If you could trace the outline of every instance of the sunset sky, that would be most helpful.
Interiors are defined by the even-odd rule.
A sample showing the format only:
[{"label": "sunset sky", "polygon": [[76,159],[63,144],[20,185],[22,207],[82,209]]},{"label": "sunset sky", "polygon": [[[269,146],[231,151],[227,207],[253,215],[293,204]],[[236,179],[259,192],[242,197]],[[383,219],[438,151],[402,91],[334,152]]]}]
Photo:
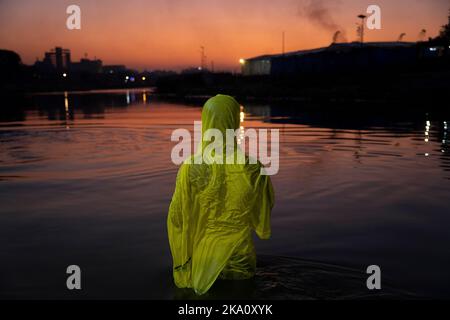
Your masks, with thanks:
[{"label": "sunset sky", "polygon": [[[20,54],[24,63],[31,64],[38,58],[42,59],[44,52],[56,46],[72,49],[72,60],[79,60],[86,52],[89,58],[95,57],[102,59],[104,64],[122,64],[139,69],[179,69],[200,64],[200,46],[204,45],[208,63],[213,59],[216,70],[232,70],[238,68],[238,59],[264,54],[281,52],[282,32],[286,33],[286,51],[305,49],[329,45],[335,30],[343,30],[348,41],[356,40],[356,16],[366,11],[368,4],[378,4],[382,10],[382,29],[366,32],[366,41],[395,41],[402,32],[406,33],[405,41],[417,41],[420,29],[427,29],[427,36],[436,36],[442,24],[446,24],[450,0],[375,0],[370,1],[356,0],[329,1],[325,0],[163,0],[103,0],[99,1],[87,0],[0,0],[0,48],[14,50]],[[66,25],[66,9],[71,3],[81,6],[81,30],[67,30]]]}]

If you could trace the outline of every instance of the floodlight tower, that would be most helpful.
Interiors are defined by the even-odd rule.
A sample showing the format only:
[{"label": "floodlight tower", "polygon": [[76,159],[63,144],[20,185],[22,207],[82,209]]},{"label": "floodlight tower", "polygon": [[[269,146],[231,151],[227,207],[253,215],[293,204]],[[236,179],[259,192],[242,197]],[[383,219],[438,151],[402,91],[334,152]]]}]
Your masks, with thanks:
[{"label": "floodlight tower", "polygon": [[359,29],[360,37],[360,41],[361,45],[363,44],[364,40],[364,30],[365,20],[367,17],[366,15],[362,14],[358,15],[358,18],[361,19],[361,23]]}]

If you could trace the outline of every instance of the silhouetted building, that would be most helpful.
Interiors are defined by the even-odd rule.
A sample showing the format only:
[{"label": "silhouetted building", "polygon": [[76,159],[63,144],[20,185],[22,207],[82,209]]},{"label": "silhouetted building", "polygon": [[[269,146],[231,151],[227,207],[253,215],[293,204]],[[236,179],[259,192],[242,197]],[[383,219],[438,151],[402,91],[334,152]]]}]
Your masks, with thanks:
[{"label": "silhouetted building", "polygon": [[71,72],[78,73],[87,73],[92,74],[101,73],[102,69],[102,61],[99,59],[90,60],[90,59],[85,58],[80,60],[80,62],[75,62],[71,63],[70,70]]},{"label": "silhouetted building", "polygon": [[55,47],[55,48],[49,51],[50,52],[45,52],[45,56],[43,62],[47,64],[50,64],[55,67],[57,71],[65,70],[68,69],[71,63],[71,57],[70,50],[68,49],[64,49],[60,47]]},{"label": "silhouetted building", "polygon": [[354,43],[335,43],[327,47],[309,50],[305,50],[273,55],[265,55],[244,60],[242,66],[242,73],[244,76],[267,75],[297,75],[313,73],[341,72],[405,66],[417,62],[417,48],[416,43],[408,42],[381,42],[363,43],[356,42]]},{"label": "silhouetted building", "polygon": [[56,47],[49,51],[44,53],[44,59],[41,61],[37,60],[34,65],[37,72],[46,74],[48,73],[61,72],[66,71],[70,68],[71,62],[71,55],[69,49],[64,49],[60,47]]}]

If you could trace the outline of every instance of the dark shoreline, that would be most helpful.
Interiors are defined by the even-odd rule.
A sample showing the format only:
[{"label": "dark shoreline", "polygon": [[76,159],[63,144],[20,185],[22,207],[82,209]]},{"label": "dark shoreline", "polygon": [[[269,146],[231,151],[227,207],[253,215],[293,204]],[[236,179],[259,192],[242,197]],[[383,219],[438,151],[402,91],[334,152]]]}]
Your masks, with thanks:
[{"label": "dark shoreline", "polygon": [[2,109],[20,108],[21,103],[30,95],[39,94],[45,94],[69,91],[80,91],[84,92],[110,90],[147,90],[154,98],[169,101],[201,105],[210,97],[220,93],[233,96],[242,103],[269,104],[292,106],[301,104],[302,108],[339,109],[388,109],[395,105],[397,110],[449,110],[448,106],[450,83],[450,68],[442,66],[436,70],[386,71],[368,74],[332,74],[310,75],[306,77],[244,77],[240,75],[213,73],[183,74],[162,78],[151,87],[130,86],[118,88],[108,88],[93,86],[86,88],[71,87],[54,90],[0,90],[0,96],[4,102]]},{"label": "dark shoreline", "polygon": [[343,75],[335,74],[310,75],[305,77],[250,77],[208,74],[181,75],[164,79],[156,83],[155,95],[169,99],[187,101],[199,101],[219,93],[231,95],[243,102],[282,103],[293,103],[344,104],[367,103],[381,105],[387,102],[392,103],[398,102],[404,104],[409,102],[412,106],[425,103],[432,107],[434,103],[442,107],[442,103],[448,101],[450,82],[450,67],[428,71],[418,70],[395,72],[387,72],[347,74]]}]

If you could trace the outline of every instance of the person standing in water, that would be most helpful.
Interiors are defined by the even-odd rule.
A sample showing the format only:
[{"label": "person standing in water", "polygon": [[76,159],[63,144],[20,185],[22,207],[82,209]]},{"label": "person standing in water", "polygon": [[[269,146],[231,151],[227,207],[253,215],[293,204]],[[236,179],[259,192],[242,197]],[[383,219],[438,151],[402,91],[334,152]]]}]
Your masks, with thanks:
[{"label": "person standing in water", "polygon": [[[204,150],[212,142],[204,139],[204,133],[209,129],[219,129],[225,138],[227,129],[237,130],[240,125],[240,106],[233,97],[223,95],[217,95],[206,102],[202,111],[202,140],[198,151],[181,165],[178,172],[175,189],[169,209],[167,223],[169,243],[173,259],[173,276],[176,286],[180,288],[191,288],[199,295],[206,293],[217,279],[248,279],[254,276],[256,267],[256,256],[252,236],[253,229],[261,239],[269,239],[271,235],[270,217],[274,201],[274,194],[269,175],[261,175],[262,166],[259,161],[255,164],[251,164],[248,157],[244,155],[245,163],[241,164],[218,163],[214,161],[195,161],[199,157],[205,158]],[[234,142],[232,156],[242,155],[242,151]]]}]

